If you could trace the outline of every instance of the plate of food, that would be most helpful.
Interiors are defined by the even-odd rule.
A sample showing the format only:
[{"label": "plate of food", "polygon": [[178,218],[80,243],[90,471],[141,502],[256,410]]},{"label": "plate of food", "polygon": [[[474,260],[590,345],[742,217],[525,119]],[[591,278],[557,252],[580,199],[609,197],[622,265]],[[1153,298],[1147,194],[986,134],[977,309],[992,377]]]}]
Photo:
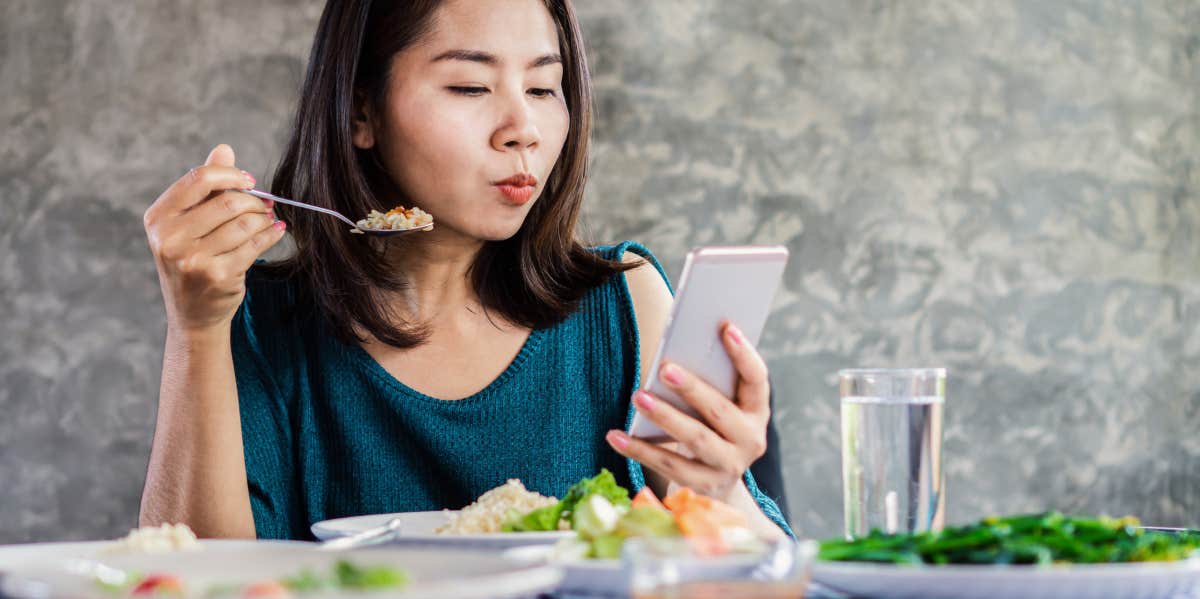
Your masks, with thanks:
[{"label": "plate of food", "polygon": [[107,599],[130,597],[157,597],[221,599],[295,598],[352,596],[367,599],[373,596],[396,598],[435,597],[473,598],[529,596],[556,588],[563,573],[554,567],[519,565],[491,553],[449,549],[390,547],[345,551],[326,551],[311,543],[202,540],[184,547],[172,548],[111,544],[96,546],[92,551],[81,553],[81,547],[73,547],[64,555],[55,556],[45,551],[38,557],[6,569],[0,596],[45,599],[64,597]]},{"label": "plate of food", "polygon": [[558,500],[527,490],[519,480],[511,479],[505,483],[484,493],[474,502],[461,510],[449,510],[368,515],[327,520],[313,524],[310,529],[317,538],[324,541],[354,535],[383,526],[395,518],[399,521],[398,531],[393,535],[392,542],[407,544],[504,548],[526,545],[553,544],[574,534],[569,530],[532,530],[518,529],[511,524],[520,516],[537,509],[558,504]]},{"label": "plate of food", "polygon": [[921,598],[990,599],[1020,598],[1125,599],[1169,599],[1200,592],[1200,531],[1141,527],[1135,518],[1074,517],[1055,512],[987,518],[970,525],[947,528],[937,533],[887,535],[877,532],[856,540],[833,539],[822,542],[818,558],[813,568],[813,580],[829,588],[850,594],[891,599]]},{"label": "plate of food", "polygon": [[522,564],[558,564],[565,573],[560,591],[622,595],[629,593],[630,573],[621,559],[625,543],[631,539],[678,539],[703,558],[690,562],[696,567],[726,578],[748,577],[768,559],[774,546],[761,540],[748,528],[743,514],[730,506],[682,487],[660,501],[647,486],[631,498],[627,490],[619,486],[610,472],[603,470],[598,476],[578,481],[557,504],[532,510],[511,522],[509,526],[530,530],[569,527],[571,535],[552,545],[513,548],[503,552],[506,558]]}]

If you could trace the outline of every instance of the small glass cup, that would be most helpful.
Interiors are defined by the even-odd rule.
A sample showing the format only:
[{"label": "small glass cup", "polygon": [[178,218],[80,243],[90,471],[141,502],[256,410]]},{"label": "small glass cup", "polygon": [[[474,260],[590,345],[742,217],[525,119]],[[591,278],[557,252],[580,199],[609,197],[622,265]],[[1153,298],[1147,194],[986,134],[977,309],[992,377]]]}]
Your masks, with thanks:
[{"label": "small glass cup", "polygon": [[818,550],[818,542],[807,540],[797,542],[787,539],[764,545],[761,550],[751,553],[732,553],[716,556],[712,555],[711,546],[679,537],[646,537],[629,539],[624,544],[622,555],[624,566],[631,577],[631,592],[634,599],[803,599],[811,576],[811,567]]},{"label": "small glass cup", "polygon": [[861,538],[876,529],[888,534],[939,531],[944,523],[944,474],[942,466],[943,417],[946,381],[946,369],[869,369],[843,370],[838,373],[841,401],[842,455],[845,528],[846,539]]}]

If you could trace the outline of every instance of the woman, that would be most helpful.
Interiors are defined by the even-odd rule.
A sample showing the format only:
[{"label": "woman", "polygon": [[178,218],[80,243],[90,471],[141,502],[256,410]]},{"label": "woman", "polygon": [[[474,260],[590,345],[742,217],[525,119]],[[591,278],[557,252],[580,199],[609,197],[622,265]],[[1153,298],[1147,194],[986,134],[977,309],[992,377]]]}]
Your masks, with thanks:
[{"label": "woman", "polygon": [[[272,204],[236,191],[254,186],[254,177],[236,168],[232,149],[219,145],[202,165],[175,182],[146,212],[145,224],[167,306],[168,328],[158,420],[142,507],[141,524],[184,521],[205,537],[309,538],[311,522],[353,514],[457,508],[512,476],[543,494],[561,494],[573,482],[607,467],[634,490],[646,482],[658,493],[683,484],[739,507],[759,534],[773,538],[788,532],[776,506],[759,492],[745,470],[763,452],[769,412],[766,366],[732,325],[720,332],[742,378],[735,398],[723,397],[690,373],[669,365],[657,373],[706,417],[693,419],[637,389],[665,323],[672,296],[657,262],[637,244],[588,249],[576,242],[574,228],[583,194],[590,122],[590,86],[578,25],[568,0],[458,0],[393,3],[358,1],[329,2],[318,26],[291,140],[272,190],[357,217],[398,204],[419,206],[436,217],[434,230],[385,241],[352,234],[338,221],[310,211],[288,211],[277,221]],[[625,435],[631,404],[683,443],[657,447]],[[288,229],[298,247],[294,256],[276,265],[254,264]]]}]

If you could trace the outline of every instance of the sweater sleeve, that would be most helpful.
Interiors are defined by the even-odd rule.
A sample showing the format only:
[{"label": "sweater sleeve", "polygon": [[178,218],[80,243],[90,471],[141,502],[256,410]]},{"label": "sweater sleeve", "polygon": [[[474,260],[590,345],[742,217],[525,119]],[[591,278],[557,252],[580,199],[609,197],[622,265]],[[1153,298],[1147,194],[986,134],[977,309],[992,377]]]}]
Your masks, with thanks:
[{"label": "sweater sleeve", "polygon": [[286,365],[279,365],[279,358],[270,354],[275,344],[266,336],[279,333],[270,314],[281,309],[269,287],[255,281],[252,270],[248,276],[246,296],[232,323],[231,344],[237,387],[248,488],[257,536],[264,539],[311,539],[302,511],[294,458],[294,440],[287,401],[277,382],[279,374],[286,373]]},{"label": "sweater sleeve", "polygon": [[[751,472],[747,470],[744,474],[745,483],[751,495],[765,515],[791,537],[796,537],[776,503],[760,490]],[[606,257],[612,260],[620,260],[626,251],[632,251],[651,263],[663,278],[672,294],[674,290],[663,268],[654,255],[644,246],[635,242],[627,241],[608,249]],[[621,279],[622,293],[626,302],[627,326],[636,340],[634,346],[639,353],[646,349],[653,351],[653,348],[642,348],[631,296],[624,275]],[[630,478],[636,491],[646,484],[641,464],[629,459]],[[636,410],[631,401],[626,424],[627,431],[632,422],[633,416]],[[634,372],[634,390],[641,386],[640,372]],[[640,362],[640,357],[635,356],[635,364]]]}]

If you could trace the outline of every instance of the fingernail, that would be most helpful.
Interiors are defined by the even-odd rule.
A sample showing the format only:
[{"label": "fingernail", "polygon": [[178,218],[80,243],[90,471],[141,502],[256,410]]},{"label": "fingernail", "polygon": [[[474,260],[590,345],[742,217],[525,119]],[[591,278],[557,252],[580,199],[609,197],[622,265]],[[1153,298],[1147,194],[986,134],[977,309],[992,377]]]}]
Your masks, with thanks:
[{"label": "fingernail", "polygon": [[655,408],[656,400],[650,395],[642,391],[639,391],[634,394],[634,401],[636,405],[646,412],[652,412]]},{"label": "fingernail", "polygon": [[683,378],[682,372],[679,368],[672,364],[668,364],[662,368],[662,376],[665,381],[673,385],[678,385],[682,384]]},{"label": "fingernail", "polygon": [[262,199],[262,200],[267,208],[273,208],[274,202],[273,200],[265,198]]},{"label": "fingernail", "polygon": [[255,177],[248,172],[243,170],[241,172],[243,176],[249,183],[249,187],[252,188],[256,185],[256,181]]},{"label": "fingernail", "polygon": [[732,324],[727,327],[727,333],[734,344],[740,346],[745,345],[746,341],[740,330]]},{"label": "fingernail", "polygon": [[286,222],[280,220],[273,223],[272,227],[278,231],[284,231],[287,227]]},{"label": "fingernail", "polygon": [[606,436],[607,441],[612,445],[620,449],[625,449],[629,444],[629,437],[622,432],[614,430],[609,432]]}]

